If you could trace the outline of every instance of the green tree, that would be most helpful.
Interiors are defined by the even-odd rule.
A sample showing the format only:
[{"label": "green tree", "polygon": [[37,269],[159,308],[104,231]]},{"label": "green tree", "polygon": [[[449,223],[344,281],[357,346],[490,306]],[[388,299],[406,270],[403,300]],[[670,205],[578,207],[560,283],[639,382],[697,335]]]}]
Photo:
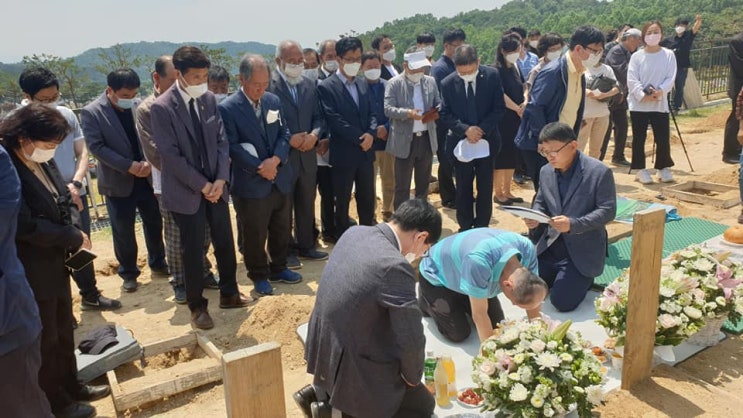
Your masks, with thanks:
[{"label": "green tree", "polygon": [[224,47],[218,48],[212,48],[205,44],[201,44],[199,47],[209,58],[212,65],[218,65],[226,69],[228,73],[232,73],[233,68],[236,67],[238,61],[234,57],[230,55]]},{"label": "green tree", "polygon": [[85,84],[89,82],[89,78],[80,67],[77,66],[73,58],[62,58],[54,55],[42,53],[43,54],[34,54],[30,56],[24,56],[22,62],[27,67],[40,66],[48,69],[55,74],[60,83],[60,93],[65,97],[72,101],[73,107],[81,104],[78,92]]},{"label": "green tree", "polygon": [[95,70],[106,76],[112,71],[122,68],[130,68],[135,69],[148,64],[149,60],[145,57],[134,55],[133,50],[118,43],[110,48],[108,52],[102,48],[99,48],[98,57],[101,63],[94,66]]},{"label": "green tree", "polygon": [[[22,92],[18,84],[18,77],[8,72],[2,71],[0,74],[0,98],[1,98],[12,103],[19,103],[22,98]],[[0,109],[0,113],[2,113],[4,109]]]}]

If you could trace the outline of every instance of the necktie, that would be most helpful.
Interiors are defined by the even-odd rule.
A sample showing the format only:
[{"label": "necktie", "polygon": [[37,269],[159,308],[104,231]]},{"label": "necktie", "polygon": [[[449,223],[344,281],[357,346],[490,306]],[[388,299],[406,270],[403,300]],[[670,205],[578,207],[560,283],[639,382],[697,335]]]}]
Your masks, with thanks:
[{"label": "necktie", "polygon": [[298,105],[298,93],[296,87],[297,86],[290,86],[289,89],[291,93],[294,103]]},{"label": "necktie", "polygon": [[189,110],[195,135],[195,151],[196,157],[200,166],[201,172],[203,174],[211,181],[212,177],[209,166],[206,162],[206,149],[202,126],[198,115],[195,109],[195,99],[191,98],[189,102]]},{"label": "necktie", "polygon": [[478,121],[477,114],[477,110],[476,99],[474,90],[473,86],[473,82],[468,82],[467,95],[467,106],[466,108],[468,121],[470,125],[477,125]]}]

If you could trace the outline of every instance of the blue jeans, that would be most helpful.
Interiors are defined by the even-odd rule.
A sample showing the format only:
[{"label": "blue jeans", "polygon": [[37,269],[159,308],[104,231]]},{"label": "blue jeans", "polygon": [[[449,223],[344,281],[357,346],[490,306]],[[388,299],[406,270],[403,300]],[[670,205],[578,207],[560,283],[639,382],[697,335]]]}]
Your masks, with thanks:
[{"label": "blue jeans", "polygon": [[148,264],[151,268],[160,269],[166,269],[164,242],[162,234],[163,228],[159,207],[152,188],[146,179],[137,178],[132,193],[127,197],[106,197],[106,204],[112,228],[114,251],[119,264],[118,275],[125,280],[136,279],[140,273],[137,263],[138,249],[135,232],[135,217],[138,209],[142,221],[146,246],[148,251]]},{"label": "blue jeans", "polygon": [[[80,270],[72,273],[73,280],[74,280],[80,291],[80,295],[85,299],[91,300],[97,297],[99,293],[96,284],[95,272],[93,263],[87,264],[87,266]],[[83,231],[90,237],[91,225],[91,221],[89,209],[88,195],[83,195],[81,198],[83,206],[83,210],[80,211],[81,225]]]},{"label": "blue jeans", "polygon": [[677,110],[681,107],[683,103],[685,82],[687,78],[688,72],[688,68],[678,68],[676,75],[674,89],[674,93],[673,108]]}]

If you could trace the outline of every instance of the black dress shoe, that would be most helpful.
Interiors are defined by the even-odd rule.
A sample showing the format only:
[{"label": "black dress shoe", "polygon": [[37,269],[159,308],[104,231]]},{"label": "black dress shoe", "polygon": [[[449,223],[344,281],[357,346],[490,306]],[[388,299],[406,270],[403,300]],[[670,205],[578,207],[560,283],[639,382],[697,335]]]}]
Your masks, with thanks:
[{"label": "black dress shoe", "polygon": [[301,250],[299,253],[299,257],[304,259],[308,259],[317,261],[326,260],[328,257],[328,253],[314,249],[308,250]]},{"label": "black dress shoe", "polygon": [[137,289],[139,285],[138,281],[135,279],[124,279],[123,283],[121,287],[125,292],[130,293],[135,292]]},{"label": "black dress shoe", "polygon": [[524,199],[520,197],[513,197],[509,198],[513,203],[524,203]]},{"label": "black dress shoe", "polygon": [[107,397],[110,393],[110,387],[107,385],[80,385],[79,390],[75,393],[70,393],[70,396],[76,401],[90,402],[101,399]]},{"label": "black dress shoe", "polygon": [[194,328],[206,330],[214,327],[213,321],[208,312],[206,308],[198,308],[191,312],[191,323]]},{"label": "black dress shoe", "polygon": [[168,265],[163,265],[165,266],[157,267],[151,267],[150,269],[152,274],[154,275],[163,276],[165,277],[170,276],[170,271]]},{"label": "black dress shoe", "polygon": [[333,235],[329,234],[323,234],[322,237],[322,241],[326,244],[334,244],[336,243],[338,239]]},{"label": "black dress shoe", "polygon": [[451,209],[455,209],[456,207],[456,206],[455,202],[449,201],[445,201],[447,202],[442,202],[442,206],[445,208]]},{"label": "black dress shoe", "polygon": [[624,166],[628,167],[631,166],[631,162],[629,161],[625,158],[612,158],[612,164],[619,166]]},{"label": "black dress shoe", "polygon": [[83,310],[96,310],[100,311],[111,310],[115,310],[121,308],[121,303],[117,300],[108,298],[99,293],[94,296],[90,298],[82,297],[81,308]]},{"label": "black dress shoe", "polygon": [[493,197],[493,202],[499,205],[508,206],[513,204],[514,202],[514,200],[510,198],[508,198],[505,200],[501,200],[496,197]]},{"label": "black dress shoe", "polygon": [[315,390],[312,385],[307,385],[293,394],[293,398],[299,407],[304,413],[306,417],[312,417],[311,406],[312,404],[317,402],[317,398]]},{"label": "black dress shoe", "polygon": [[738,164],[740,160],[740,158],[736,156],[723,155],[722,160],[724,163],[729,164]]},{"label": "black dress shoe", "polygon": [[83,403],[77,403],[77,402],[69,405],[61,410],[53,412],[56,418],[91,418],[96,416],[96,410],[93,406]]},{"label": "black dress shoe", "polygon": [[313,402],[311,405],[311,418],[332,418],[332,406],[325,402]]}]

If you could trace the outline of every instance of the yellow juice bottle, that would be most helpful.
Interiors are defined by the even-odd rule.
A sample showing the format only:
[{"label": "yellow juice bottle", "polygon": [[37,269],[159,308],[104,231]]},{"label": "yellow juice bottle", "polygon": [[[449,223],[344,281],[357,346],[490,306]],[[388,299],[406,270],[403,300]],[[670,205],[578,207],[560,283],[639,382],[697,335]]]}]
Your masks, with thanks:
[{"label": "yellow juice bottle", "polygon": [[442,363],[442,359],[438,359],[434,374],[435,394],[437,406],[446,407],[451,404],[449,395],[448,384],[448,376],[446,371]]},{"label": "yellow juice bottle", "polygon": [[449,397],[457,396],[456,380],[455,365],[450,355],[443,355],[442,358],[442,364],[446,372],[448,380],[448,393]]}]

